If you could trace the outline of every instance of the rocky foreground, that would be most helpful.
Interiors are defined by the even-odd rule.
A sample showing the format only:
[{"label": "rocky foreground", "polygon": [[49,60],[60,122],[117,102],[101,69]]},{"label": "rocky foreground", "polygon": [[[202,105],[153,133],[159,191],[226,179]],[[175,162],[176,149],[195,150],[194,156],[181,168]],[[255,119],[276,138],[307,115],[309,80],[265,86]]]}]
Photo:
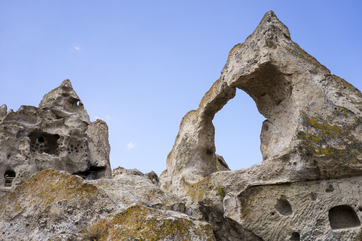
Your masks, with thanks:
[{"label": "rocky foreground", "polygon": [[[329,70],[292,41],[288,28],[270,10],[263,18],[256,29],[242,44],[238,44],[230,51],[227,62],[219,78],[201,100],[198,109],[188,112],[182,120],[173,148],[167,158],[167,169],[159,177],[153,172],[144,174],[136,169],[128,170],[119,167],[113,170],[111,175],[109,160],[108,127],[104,121],[90,122],[82,103],[74,91],[69,80],[65,80],[59,87],[45,95],[39,107],[23,106],[16,112],[8,111],[4,104],[0,109],[0,197],[0,240],[227,240],[231,241],[290,240],[362,240],[361,220],[362,210],[362,93],[350,84],[337,76],[331,74]],[[244,90],[254,99],[260,113],[265,116],[261,134],[261,147],[263,162],[246,169],[231,171],[223,158],[215,153],[213,117],[235,94],[237,88]]]}]

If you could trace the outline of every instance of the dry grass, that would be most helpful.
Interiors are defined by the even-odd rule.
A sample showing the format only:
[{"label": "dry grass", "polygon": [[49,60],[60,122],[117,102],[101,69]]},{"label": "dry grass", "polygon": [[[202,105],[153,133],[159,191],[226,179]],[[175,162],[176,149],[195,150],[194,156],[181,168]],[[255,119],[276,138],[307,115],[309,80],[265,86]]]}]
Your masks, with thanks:
[{"label": "dry grass", "polygon": [[106,239],[108,235],[108,220],[104,219],[102,219],[96,222],[97,223],[90,224],[84,229],[81,235],[85,240],[94,241],[101,241]]}]

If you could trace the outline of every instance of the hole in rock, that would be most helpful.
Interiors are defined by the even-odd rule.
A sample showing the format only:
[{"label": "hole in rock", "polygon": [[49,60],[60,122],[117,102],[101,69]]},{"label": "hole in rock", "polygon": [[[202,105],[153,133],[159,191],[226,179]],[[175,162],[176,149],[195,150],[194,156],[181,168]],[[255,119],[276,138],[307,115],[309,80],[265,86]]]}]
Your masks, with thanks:
[{"label": "hole in rock", "polygon": [[293,241],[300,241],[300,234],[297,232],[293,232],[290,239],[288,240]]},{"label": "hole in rock", "polygon": [[106,169],[106,167],[92,166],[90,166],[87,170],[75,173],[73,173],[73,175],[77,175],[83,178],[83,179],[92,180],[100,179],[100,178],[104,177]]},{"label": "hole in rock", "polygon": [[58,142],[57,142],[60,137],[59,135],[55,134],[55,135],[43,132],[31,132],[29,136],[31,142],[30,145],[31,151],[34,152],[43,153],[43,152],[54,155],[58,155],[59,151],[58,150]]},{"label": "hole in rock", "polygon": [[277,205],[276,203],[275,208],[281,215],[285,216],[289,216],[292,215],[293,211],[292,212],[292,207],[288,200],[288,198],[286,196],[282,195],[280,199],[277,200]]},{"label": "hole in rock", "polygon": [[4,174],[5,184],[6,187],[11,187],[13,179],[17,176],[16,175],[15,171],[10,168],[8,168],[5,172]]},{"label": "hole in rock", "polygon": [[333,230],[338,229],[342,229],[359,227],[360,225],[360,221],[355,211],[348,205],[342,205],[331,208],[329,211],[329,219],[331,227]]},{"label": "hole in rock", "polygon": [[260,114],[253,99],[245,92],[243,90],[237,89],[236,96],[227,103],[215,116],[213,120],[213,124],[215,128],[215,141],[216,153],[222,156],[229,167],[232,170],[249,167],[262,161],[262,155],[260,149],[260,136],[262,124],[265,119],[265,117]]},{"label": "hole in rock", "polygon": [[325,191],[328,193],[335,191],[334,190],[333,185],[332,187],[331,183]]}]

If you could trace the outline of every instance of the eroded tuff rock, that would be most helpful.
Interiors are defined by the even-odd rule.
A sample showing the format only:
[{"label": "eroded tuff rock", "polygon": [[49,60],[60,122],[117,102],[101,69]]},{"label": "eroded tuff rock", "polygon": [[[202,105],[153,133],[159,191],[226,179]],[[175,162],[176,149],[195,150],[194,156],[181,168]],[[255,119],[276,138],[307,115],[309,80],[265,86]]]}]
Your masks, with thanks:
[{"label": "eroded tuff rock", "polygon": [[[172,150],[167,158],[167,168],[160,177],[162,187],[180,196],[188,196],[203,209],[205,219],[213,224],[217,240],[356,240],[360,239],[361,199],[360,186],[362,171],[362,94],[350,84],[337,76],[331,74],[329,70],[292,41],[288,28],[270,10],[263,18],[256,29],[242,44],[238,44],[230,51],[227,62],[221,73],[221,77],[216,81],[202,99],[197,110],[190,111],[183,118]],[[237,88],[242,89],[253,98],[259,111],[266,119],[263,124],[261,132],[261,150],[263,157],[263,162],[246,169],[234,171],[221,171],[214,143],[214,127],[212,123],[214,116],[235,94]],[[348,224],[333,223],[339,219],[344,220]],[[335,191],[327,191],[330,184]]]},{"label": "eroded tuff rock", "polygon": [[84,180],[77,176],[69,174],[63,171],[43,170],[35,175],[13,190],[0,197],[0,240],[145,240],[215,240],[212,227],[209,223],[192,219],[188,215],[175,211],[176,209],[185,208],[183,201],[178,196],[160,189],[147,178],[136,175],[118,175],[116,179]]},{"label": "eroded tuff rock", "polygon": [[89,117],[80,99],[73,89],[69,80],[64,80],[61,85],[44,96],[40,103],[38,108],[31,106],[22,106],[15,112],[11,110],[7,111],[6,105],[0,106],[0,193],[23,182],[33,174],[44,169],[52,168],[59,170],[64,170],[72,174],[76,174],[88,179],[95,179],[105,177],[111,177],[111,172],[109,158],[110,147],[108,141],[108,128],[106,123],[101,120],[90,122]]}]

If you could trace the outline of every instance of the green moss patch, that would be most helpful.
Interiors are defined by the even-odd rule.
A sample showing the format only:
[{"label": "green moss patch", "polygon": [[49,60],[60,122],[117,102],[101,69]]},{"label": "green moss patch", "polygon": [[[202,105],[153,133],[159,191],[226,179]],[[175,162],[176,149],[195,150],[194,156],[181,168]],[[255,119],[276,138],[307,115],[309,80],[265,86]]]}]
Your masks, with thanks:
[{"label": "green moss patch", "polygon": [[112,216],[109,220],[105,219],[100,220],[88,228],[83,234],[91,237],[97,236],[97,240],[148,240],[152,241],[161,240],[192,240],[192,237],[208,237],[208,240],[214,240],[212,226],[208,224],[197,226],[191,219],[185,218],[176,218],[168,216],[156,209],[151,209],[141,205],[136,205]]}]

